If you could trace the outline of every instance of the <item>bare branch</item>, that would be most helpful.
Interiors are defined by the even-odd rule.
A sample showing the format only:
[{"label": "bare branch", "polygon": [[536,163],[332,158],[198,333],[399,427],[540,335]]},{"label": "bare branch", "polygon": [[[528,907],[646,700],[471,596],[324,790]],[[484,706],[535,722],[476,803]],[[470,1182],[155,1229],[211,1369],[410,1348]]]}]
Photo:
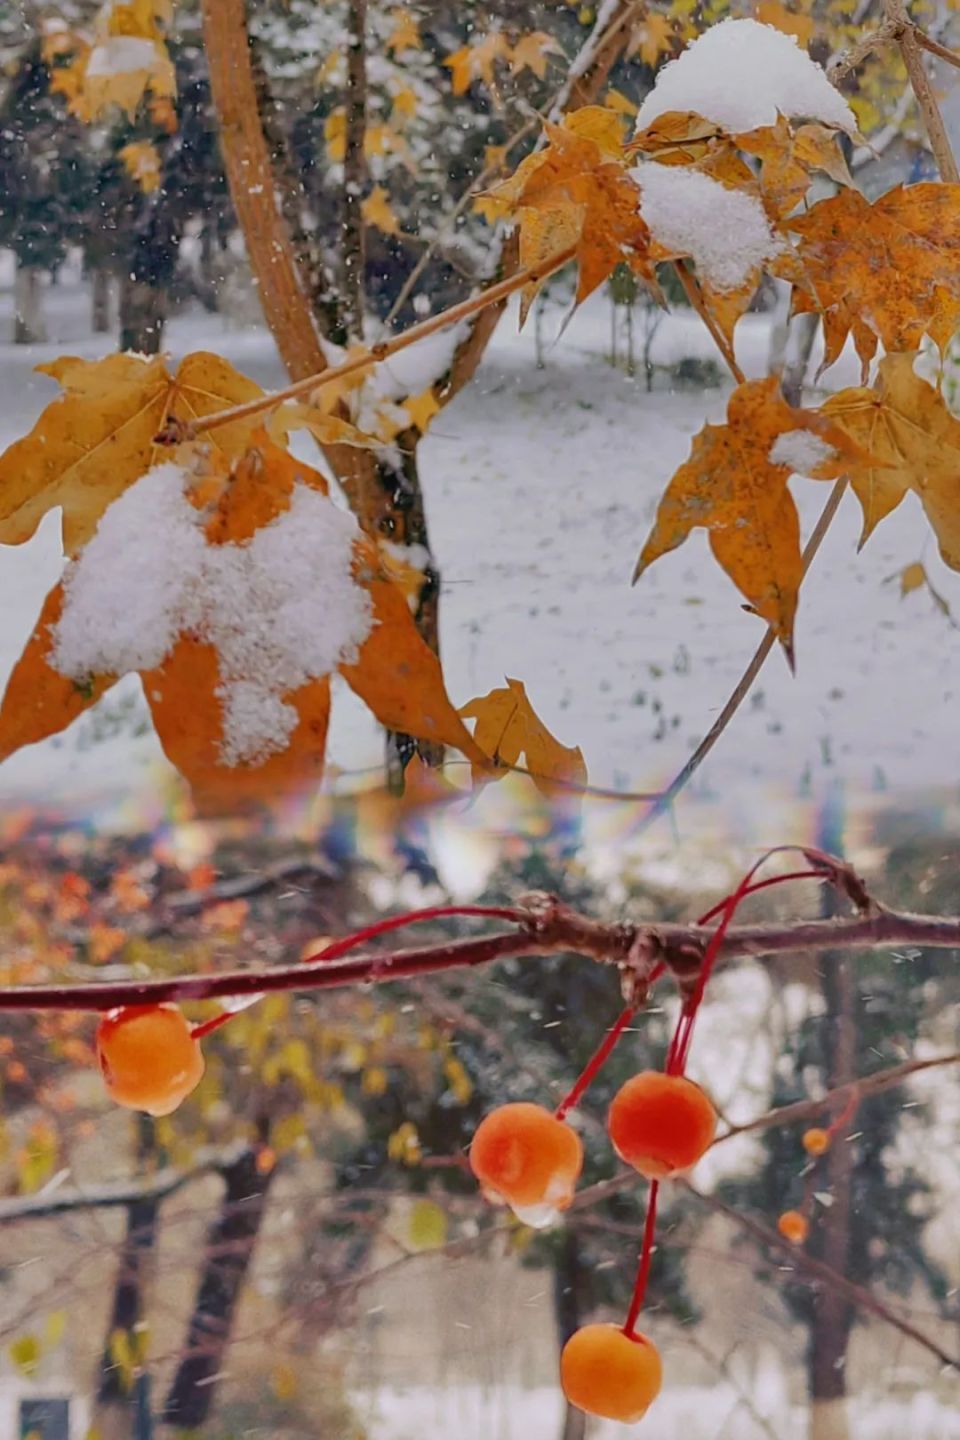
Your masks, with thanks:
[{"label": "bare branch", "polygon": [[345,317],[350,336],[362,339],[365,303],[364,284],[365,258],[365,241],[362,202],[367,180],[365,147],[367,123],[366,0],[350,0],[348,8],[346,88],[345,99],[346,118],[342,202],[341,241]]},{"label": "bare branch", "polygon": [[[696,978],[712,930],[702,925],[605,923],[577,913],[550,896],[527,897],[516,931],[374,954],[342,957],[263,969],[188,975],[173,978],[64,985],[11,986],[0,989],[0,1011],[82,1010],[100,1012],[122,1005],[257,995],[268,992],[322,990],[416,978],[451,969],[477,967],[503,958],[572,952],[620,968],[632,997],[642,993],[661,964],[684,986]],[[941,917],[882,910],[845,918],[730,926],[719,952],[724,962],[740,957],[763,958],[806,950],[842,950],[899,947],[960,948],[960,917]]]}]

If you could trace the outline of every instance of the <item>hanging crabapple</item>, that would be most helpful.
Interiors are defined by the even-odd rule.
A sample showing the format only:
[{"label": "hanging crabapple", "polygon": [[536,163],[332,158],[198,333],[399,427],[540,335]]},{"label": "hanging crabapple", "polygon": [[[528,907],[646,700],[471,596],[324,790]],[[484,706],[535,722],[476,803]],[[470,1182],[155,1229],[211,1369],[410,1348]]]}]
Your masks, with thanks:
[{"label": "hanging crabapple", "polygon": [[574,1130],[544,1107],[529,1102],[514,1102],[498,1107],[484,1118],[474,1135],[469,1154],[471,1168],[488,1198],[509,1204],[527,1224],[540,1225],[550,1223],[557,1211],[569,1207],[583,1163],[582,1143]]},{"label": "hanging crabapple", "polygon": [[651,1341],[642,1335],[628,1336],[618,1325],[598,1323],[588,1325],[576,1331],[566,1343],[561,1356],[561,1383],[567,1401],[590,1414],[619,1422],[631,1423],[640,1420],[659,1392],[662,1381],[662,1367],[659,1353]]},{"label": "hanging crabapple", "polygon": [[612,1143],[622,1159],[648,1178],[663,1178],[687,1170],[699,1160],[713,1140],[717,1118],[713,1104],[702,1089],[684,1076],[650,1071],[638,1074],[624,1084],[613,1099],[608,1112],[608,1129]]},{"label": "hanging crabapple", "polygon": [[831,1142],[831,1133],[826,1129],[815,1126],[806,1130],[802,1137],[802,1143],[805,1150],[810,1156],[817,1157],[823,1155],[829,1149]]},{"label": "hanging crabapple", "polygon": [[798,1245],[803,1244],[809,1234],[809,1223],[805,1216],[796,1210],[789,1210],[780,1215],[777,1223],[777,1227],[781,1235],[790,1242]]},{"label": "hanging crabapple", "polygon": [[119,1104],[157,1116],[170,1114],[198,1084],[204,1073],[204,1061],[200,1045],[179,1008],[171,1004],[123,1006],[104,1015],[98,1027],[96,1039],[97,1060],[108,1092]]}]

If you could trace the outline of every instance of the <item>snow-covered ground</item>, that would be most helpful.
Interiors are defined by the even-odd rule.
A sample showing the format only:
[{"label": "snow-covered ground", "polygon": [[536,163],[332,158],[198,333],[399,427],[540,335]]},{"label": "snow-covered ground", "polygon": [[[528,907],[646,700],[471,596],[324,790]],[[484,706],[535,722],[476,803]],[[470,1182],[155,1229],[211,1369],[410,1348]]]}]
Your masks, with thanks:
[{"label": "snow-covered ground", "polygon": [[[425,1435],[454,1435],[460,1440],[554,1440],[561,1433],[562,1401],[557,1389],[528,1389],[493,1384],[489,1387],[463,1386],[443,1390],[420,1388],[381,1391],[371,1399],[359,1395],[356,1404],[372,1440],[416,1440]],[[748,1397],[726,1382],[700,1387],[665,1388],[644,1420],[633,1427],[598,1421],[590,1430],[591,1440],[705,1440],[790,1440],[806,1440],[810,1420],[806,1407],[789,1405],[775,1376],[772,1386]],[[960,1440],[960,1412],[923,1391],[900,1403],[887,1397],[850,1401],[850,1434],[860,1440]]]},{"label": "snow-covered ground", "polygon": [[[661,376],[653,393],[608,363],[610,306],[598,298],[576,316],[536,368],[533,329],[519,336],[511,316],[502,323],[477,379],[436,421],[420,452],[433,539],[443,572],[442,637],[448,688],[460,704],[514,676],[523,680],[543,719],[567,742],[582,746],[593,783],[632,790],[656,789],[678,767],[719,711],[761,634],[760,623],[742,611],[737,593],[710,557],[702,534],[660,562],[632,589],[629,575],[663,489],[703,421],[722,417],[727,390],[669,390]],[[837,777],[855,798],[885,793],[910,797],[951,784],[960,760],[952,658],[958,637],[924,592],[902,599],[889,577],[919,558],[960,617],[960,579],[942,566],[917,504],[910,498],[857,555],[858,507],[848,496],[803,590],[797,632],[798,675],[792,678],[781,655],[772,656],[751,696],[698,777],[677,819],[689,828],[717,796],[727,825],[744,834],[771,833],[770,818]],[[76,806],[100,791],[117,796],[139,785],[154,786],[162,768],[152,736],[91,741],[96,726],[87,716],[67,735],[14,757],[0,770],[0,795]],[[0,346],[0,439],[6,444],[25,432],[56,387],[30,367],[65,351],[90,356],[109,350],[112,338],[88,335],[88,296],[70,279],[47,296],[51,341],[40,348]],[[8,673],[60,568],[56,517],[49,517],[32,543],[0,555],[0,679]],[[175,357],[198,347],[218,350],[264,385],[281,384],[282,372],[267,332],[196,312],[173,319],[167,340]],[[348,772],[378,765],[382,742],[360,706],[344,693],[336,705],[330,758]],[[661,324],[652,351],[658,366],[712,353],[711,342],[694,317],[678,316]],[[749,315],[738,328],[738,354],[748,375],[766,373],[770,319]],[[829,493],[824,482],[793,482],[807,529]],[[857,383],[856,366],[844,358],[828,378],[833,385]],[[0,296],[0,335],[11,331],[9,289]],[[609,804],[600,825],[629,828],[630,815],[612,822]],[[559,329],[560,311],[547,315],[546,329]]]}]

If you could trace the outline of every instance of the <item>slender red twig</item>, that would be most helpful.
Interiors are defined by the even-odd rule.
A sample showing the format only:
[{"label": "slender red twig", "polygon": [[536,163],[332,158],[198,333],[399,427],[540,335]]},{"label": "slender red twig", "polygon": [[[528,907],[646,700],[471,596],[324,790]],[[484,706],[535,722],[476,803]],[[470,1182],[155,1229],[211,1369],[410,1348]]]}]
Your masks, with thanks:
[{"label": "slender red twig", "polygon": [[578,1103],[613,1051],[626,1028],[635,1015],[636,1007],[631,1005],[623,1010],[608,1031],[567,1094],[558,1104],[555,1111],[556,1118],[562,1120]]},{"label": "slender red twig", "polygon": [[653,1253],[660,1182],[652,1179],[650,1186],[639,1265],[629,1308],[623,1327],[624,1333],[631,1339],[636,1338],[636,1324],[644,1302]]}]

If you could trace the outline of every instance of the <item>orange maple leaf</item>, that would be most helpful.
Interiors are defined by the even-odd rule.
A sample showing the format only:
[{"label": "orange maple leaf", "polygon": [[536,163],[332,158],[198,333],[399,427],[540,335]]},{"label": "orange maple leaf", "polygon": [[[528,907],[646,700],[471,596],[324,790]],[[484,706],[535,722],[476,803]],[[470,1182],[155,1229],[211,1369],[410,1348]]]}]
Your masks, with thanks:
[{"label": "orange maple leaf", "polygon": [[818,411],[793,408],[782,397],[776,377],[739,385],[729,399],[726,424],[706,426],[694,439],[690,456],[672,478],[659,505],[653,528],[636,566],[635,580],[658,558],[681,545],[695,527],[707,528],[713,554],[757,614],[773,626],[792,664],[793,629],[802,570],[798,513],[787,483],[792,472],[818,479],[835,478],[867,462],[870,457],[836,424]]},{"label": "orange maple leaf", "polygon": [[[171,631],[172,643],[160,662],[139,671],[159,739],[169,759],[190,783],[199,809],[211,814],[269,802],[300,790],[322,776],[330,703],[330,677],[305,669],[302,682],[272,694],[265,690],[259,661],[249,677],[217,647],[232,643],[216,621],[212,630],[179,620]],[[363,638],[340,653],[337,669],[383,725],[435,744],[452,744],[481,766],[484,758],[447,697],[439,661],[420,636],[402,591],[384,575],[375,544],[358,530],[352,542],[352,605],[366,606],[369,619]],[[115,682],[113,673],[79,677],[57,648],[71,603],[69,575],[66,606],[62,583],[48,597],[39,622],[11,676],[0,710],[0,760],[20,747],[61,731]],[[223,573],[218,547],[223,547],[223,565],[229,565],[259,533],[287,514],[299,495],[311,490],[327,497],[325,478],[275,446],[262,431],[242,460],[221,477],[219,490],[204,476],[198,524],[217,577]],[[230,705],[243,704],[246,715],[281,715],[283,732],[258,748],[230,741]],[[101,566],[110,559],[89,548],[79,563],[90,577],[91,554]],[[246,630],[251,615],[237,616],[237,633]],[[243,594],[232,597],[243,608]]]},{"label": "orange maple leaf", "polygon": [[896,187],[872,204],[852,188],[813,206],[808,213],[786,223],[798,237],[798,250],[813,292],[795,291],[795,311],[822,311],[825,340],[825,367],[835,362],[851,332],[865,370],[881,341],[887,351],[915,351],[927,333],[942,350],[960,324],[960,271],[956,262],[960,237],[960,184],[925,183]]},{"label": "orange maple leaf", "polygon": [[[560,125],[545,122],[546,146],[523,160],[514,175],[488,193],[503,214],[515,213],[520,225],[520,264],[525,267],[542,263],[573,248],[580,269],[576,301],[581,304],[625,259],[651,286],[655,284],[649,254],[649,232],[639,213],[639,187],[627,172],[620,143],[620,123],[616,114],[600,106],[577,110]],[[534,283],[524,291],[523,317],[539,287]]]}]

